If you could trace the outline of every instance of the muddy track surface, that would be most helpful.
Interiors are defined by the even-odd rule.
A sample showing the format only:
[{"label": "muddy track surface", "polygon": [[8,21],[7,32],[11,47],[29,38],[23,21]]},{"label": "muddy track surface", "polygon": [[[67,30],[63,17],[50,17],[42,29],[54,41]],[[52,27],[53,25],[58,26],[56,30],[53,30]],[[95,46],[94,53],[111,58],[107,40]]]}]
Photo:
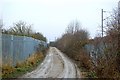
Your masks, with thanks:
[{"label": "muddy track surface", "polygon": [[22,76],[21,78],[78,78],[82,77],[80,76],[80,72],[76,65],[77,64],[75,64],[67,57],[65,57],[63,53],[58,50],[58,49],[54,47],[50,47],[49,51],[43,62],[37,67],[37,69],[31,72],[29,72]]}]

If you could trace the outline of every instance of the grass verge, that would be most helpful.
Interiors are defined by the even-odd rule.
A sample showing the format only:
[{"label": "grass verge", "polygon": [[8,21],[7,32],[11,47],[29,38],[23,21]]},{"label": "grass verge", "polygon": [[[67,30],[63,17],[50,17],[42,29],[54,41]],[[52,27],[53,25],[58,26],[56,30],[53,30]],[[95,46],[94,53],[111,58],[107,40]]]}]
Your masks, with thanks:
[{"label": "grass verge", "polygon": [[46,50],[39,52],[37,51],[30,57],[25,61],[23,63],[17,62],[16,66],[13,66],[11,61],[9,64],[2,64],[2,79],[9,78],[17,78],[21,76],[27,72],[30,72],[37,68],[38,65],[44,60],[46,52],[47,52],[47,48]]}]

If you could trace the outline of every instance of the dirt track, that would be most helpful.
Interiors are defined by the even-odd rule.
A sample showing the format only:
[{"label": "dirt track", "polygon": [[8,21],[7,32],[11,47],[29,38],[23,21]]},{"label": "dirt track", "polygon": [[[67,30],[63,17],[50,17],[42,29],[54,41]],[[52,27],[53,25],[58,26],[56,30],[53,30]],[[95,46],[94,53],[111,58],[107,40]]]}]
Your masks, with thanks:
[{"label": "dirt track", "polygon": [[43,63],[40,64],[37,68],[37,69],[31,72],[27,73],[26,74],[21,77],[23,78],[80,78],[81,76],[80,77],[80,72],[76,65],[66,57],[65,57],[63,53],[58,50],[58,49],[54,47],[50,47],[49,51],[46,57],[43,62]]}]

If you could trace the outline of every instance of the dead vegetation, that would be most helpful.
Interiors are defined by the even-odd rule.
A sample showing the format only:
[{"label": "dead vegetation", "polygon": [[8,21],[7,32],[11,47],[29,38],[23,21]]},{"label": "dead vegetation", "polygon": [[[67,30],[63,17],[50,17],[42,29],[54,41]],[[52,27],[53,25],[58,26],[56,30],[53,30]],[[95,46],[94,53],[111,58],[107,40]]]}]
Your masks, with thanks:
[{"label": "dead vegetation", "polygon": [[[87,72],[88,76],[87,74],[88,77],[97,78],[109,78],[120,79],[120,48],[119,39],[120,35],[119,30],[120,30],[118,26],[117,10],[114,10],[114,11],[113,15],[109,17],[111,19],[107,19],[105,29],[106,36],[102,37],[96,37],[92,40],[89,39],[89,36],[87,31],[83,29],[79,28],[81,26],[78,26],[78,22],[74,23],[70,23],[70,25],[68,25],[68,28],[65,34],[54,43],[53,46],[55,46],[65,53],[67,55],[77,62],[77,65],[84,71],[82,72]],[[92,52],[92,57],[90,56],[91,54],[86,51],[85,46],[85,45],[89,45],[87,44],[92,44],[94,47],[97,54],[94,52]]]},{"label": "dead vegetation", "polygon": [[18,61],[16,64],[16,66],[13,66],[12,62],[9,62],[9,64],[4,64],[3,62],[2,67],[2,78],[14,78],[19,76],[27,72],[32,70],[36,67],[38,66],[36,65],[39,65],[45,56],[44,54],[46,53],[36,51],[34,54],[25,61],[22,63]]}]

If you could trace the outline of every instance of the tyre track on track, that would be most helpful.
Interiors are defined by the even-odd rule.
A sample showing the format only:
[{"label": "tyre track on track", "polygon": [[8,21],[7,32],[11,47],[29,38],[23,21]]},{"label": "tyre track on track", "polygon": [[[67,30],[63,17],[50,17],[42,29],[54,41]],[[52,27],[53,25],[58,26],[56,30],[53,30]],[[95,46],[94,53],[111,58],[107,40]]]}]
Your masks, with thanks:
[{"label": "tyre track on track", "polygon": [[29,72],[19,78],[80,78],[80,72],[78,68],[77,69],[77,65],[72,62],[68,57],[64,56],[64,54],[58,50],[58,49],[54,47],[50,47],[49,51],[44,60],[43,63],[40,64],[37,68],[37,69],[31,72]]}]

